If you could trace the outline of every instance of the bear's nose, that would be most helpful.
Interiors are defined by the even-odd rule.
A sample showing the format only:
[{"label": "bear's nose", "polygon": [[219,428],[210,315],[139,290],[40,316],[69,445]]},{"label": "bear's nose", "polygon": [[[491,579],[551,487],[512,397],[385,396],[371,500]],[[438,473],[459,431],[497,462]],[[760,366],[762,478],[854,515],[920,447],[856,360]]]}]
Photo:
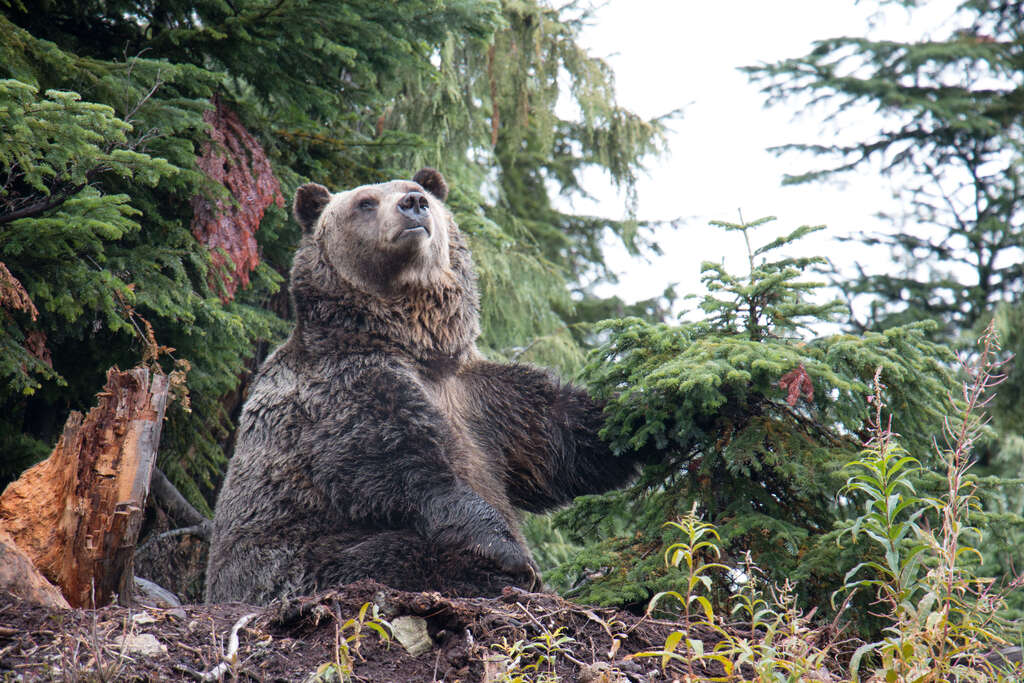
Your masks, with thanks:
[{"label": "bear's nose", "polygon": [[400,213],[410,218],[418,220],[428,213],[429,207],[429,203],[427,198],[422,192],[416,191],[410,191],[398,202],[398,209]]}]

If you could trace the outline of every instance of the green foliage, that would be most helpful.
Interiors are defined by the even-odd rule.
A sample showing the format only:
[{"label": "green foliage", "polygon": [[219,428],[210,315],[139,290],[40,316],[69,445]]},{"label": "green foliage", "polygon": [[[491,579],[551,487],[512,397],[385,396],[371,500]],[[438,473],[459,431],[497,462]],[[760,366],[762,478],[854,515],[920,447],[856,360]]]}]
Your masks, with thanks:
[{"label": "green foliage", "polygon": [[[19,280],[41,313],[36,323],[52,361],[52,372],[30,398],[8,391],[2,395],[4,423],[0,433],[21,436],[7,442],[24,450],[8,451],[6,477],[17,475],[18,465],[45,452],[54,441],[69,408],[88,410],[109,366],[131,367],[141,359],[148,343],[146,325],[150,323],[160,344],[173,349],[172,358],[191,364],[192,412],[182,404],[171,405],[160,460],[201,509],[225,459],[219,447],[229,425],[220,397],[234,389],[255,341],[280,336],[284,328],[271,314],[240,300],[225,303],[211,286],[209,253],[190,232],[190,198],[219,191],[195,166],[195,149],[208,137],[202,115],[218,76],[189,65],[142,58],[106,62],[76,55],[32,35],[0,15],[4,55],[0,71],[17,78],[5,93],[30,93],[41,86],[86,92],[99,103],[83,103],[72,93],[50,95],[36,103],[21,99],[27,117],[15,136],[5,138],[2,171],[10,182],[6,215],[14,219],[1,225],[0,258]],[[276,289],[280,280],[266,267],[255,275],[265,293]]]},{"label": "green foliage", "polygon": [[[669,591],[653,596],[646,612],[652,614],[661,596],[673,596],[684,608],[679,617],[682,628],[671,633],[660,650],[638,652],[630,658],[660,657],[663,672],[673,660],[685,666],[686,680],[697,681],[796,683],[807,680],[818,680],[823,671],[829,677],[827,665],[833,646],[825,640],[823,630],[813,628],[808,619],[797,607],[792,584],[787,578],[780,587],[771,587],[765,592],[761,570],[746,556],[742,568],[732,569],[719,563],[708,563],[703,559],[707,554],[718,558],[721,552],[719,536],[714,526],[703,521],[692,511],[676,522],[668,523],[684,533],[686,541],[669,545],[664,554],[666,567],[676,567],[685,559],[687,566],[685,592]],[[715,589],[709,569],[722,569],[732,573],[739,585],[727,599],[733,604],[731,613],[743,616],[743,622],[728,622],[702,593],[710,593]],[[691,637],[699,630],[713,634],[714,645],[710,650],[702,639]],[[692,616],[688,605],[698,601],[702,609]],[[707,672],[712,667],[721,668],[723,676],[708,676]]]},{"label": "green foliage", "polygon": [[[967,369],[962,401],[944,424],[948,442],[940,454],[945,492],[934,498],[917,493],[922,467],[902,449],[886,414],[885,387],[876,377],[870,402],[873,409],[865,450],[844,468],[848,476],[842,493],[864,511],[858,517],[837,521],[838,541],[863,535],[871,539],[868,558],[847,572],[845,585],[835,593],[847,595],[838,620],[858,589],[873,594],[872,611],[887,622],[880,639],[863,644],[850,656],[848,673],[835,677],[843,643],[825,628],[815,628],[798,606],[792,581],[765,587],[761,571],[747,555],[743,565],[732,571],[733,587],[714,586],[709,568],[728,568],[704,558],[718,559],[721,549],[715,527],[702,521],[693,510],[671,525],[683,532],[684,540],[668,546],[664,554],[666,568],[686,564],[682,590],[659,593],[649,602],[649,615],[663,596],[673,596],[682,606],[679,629],[671,633],[660,650],[639,652],[631,657],[660,657],[663,670],[672,662],[681,663],[689,681],[798,682],[808,680],[860,681],[863,669],[872,669],[870,681],[1018,681],[1024,674],[1021,664],[1001,656],[1016,629],[1002,617],[1005,594],[993,588],[992,580],[978,575],[974,561],[986,534],[971,522],[971,513],[979,507],[976,484],[969,478],[971,447],[986,427],[981,413],[1001,379],[997,340],[991,329],[983,338],[976,363]],[[742,626],[726,619],[707,598],[717,589],[729,588],[733,614],[743,617]],[[698,602],[701,608],[692,615],[688,606]],[[720,669],[723,675],[709,675],[712,666]],[[702,628],[705,639],[691,637]]]},{"label": "green foliage", "polygon": [[[869,416],[863,400],[876,367],[888,383],[886,399],[907,423],[906,446],[914,452],[926,453],[949,405],[948,352],[925,339],[927,323],[856,336],[843,333],[806,339],[798,333],[815,321],[830,320],[839,305],[811,301],[817,285],[802,280],[802,272],[819,261],[776,255],[811,229],[804,228],[758,249],[748,248],[749,273],[736,277],[719,264],[705,264],[703,279],[708,291],[699,304],[707,319],[668,326],[629,318],[603,324],[610,337],[590,357],[584,373],[596,395],[607,402],[604,436],[616,453],[641,452],[650,460],[630,489],[583,498],[554,519],[570,540],[586,545],[579,555],[546,576],[564,589],[583,576],[598,576],[576,588],[575,596],[604,604],[637,605],[659,591],[671,589],[677,577],[661,567],[653,550],[672,538],[661,528],[662,520],[677,518],[693,507],[718,527],[726,557],[740,557],[746,551],[775,578],[798,578],[801,600],[838,586],[844,567],[853,566],[854,552],[837,557],[827,537],[836,521],[851,513],[848,503],[834,497],[842,483],[842,467],[857,456]],[[726,229],[752,233],[758,223],[746,225],[719,224]]]},{"label": "green foliage", "polygon": [[360,651],[368,633],[373,631],[384,644],[390,646],[392,626],[380,614],[377,604],[364,603],[355,617],[351,617],[342,623],[336,623],[335,634],[334,661],[323,664],[307,679],[313,683],[347,683],[356,679],[354,672],[356,661],[363,659]]},{"label": "green foliage", "polygon": [[[660,654],[662,670],[666,667],[669,659],[680,658],[686,663],[689,675],[694,677],[694,659],[704,659],[703,642],[691,637],[691,608],[696,602],[707,623],[714,624],[714,609],[711,602],[702,592],[710,593],[712,586],[712,575],[709,570],[728,570],[728,566],[715,562],[706,562],[705,557],[719,558],[721,553],[720,538],[713,525],[703,522],[696,516],[696,503],[689,513],[675,522],[665,523],[682,533],[683,540],[669,545],[664,552],[665,568],[678,568],[685,561],[683,593],[676,590],[662,591],[652,597],[647,609],[648,616],[654,612],[659,601],[665,597],[674,598],[680,605],[683,630],[672,633],[665,642],[665,651],[649,654]],[[675,649],[680,644],[684,645],[687,656],[676,655]]]},{"label": "green foliage", "polygon": [[[935,501],[918,497],[914,481],[922,470],[918,461],[907,454],[894,440],[895,435],[882,422],[883,401],[881,395],[882,384],[876,379],[873,403],[876,410],[873,425],[874,435],[861,457],[845,466],[850,475],[841,494],[863,498],[864,512],[846,529],[855,543],[860,532],[870,537],[882,550],[883,559],[862,561],[847,573],[845,587],[877,587],[898,613],[923,588],[919,585],[921,553],[928,548],[919,539],[924,533],[918,521]],[[879,578],[851,580],[862,571],[869,571]]]},{"label": "green foliage", "polygon": [[[40,98],[37,87],[14,79],[0,80],[0,109],[3,113],[0,136],[0,170],[4,182],[0,197],[0,259],[22,287],[34,310],[25,316],[5,311],[0,371],[5,381],[0,400],[6,420],[0,428],[6,456],[0,473],[6,480],[46,452],[59,427],[50,405],[54,402],[87,408],[107,369],[114,364],[131,365],[144,336],[136,331],[133,309],[145,305],[149,291],[139,286],[162,271],[161,252],[129,252],[120,245],[144,243],[142,213],[123,190],[128,187],[151,188],[159,183],[176,183],[181,169],[164,159],[138,151],[139,139],[131,135],[133,127],[108,106],[84,101],[74,92],[49,90]],[[31,40],[0,17],[0,30],[18,39]],[[112,339],[115,352],[100,363],[89,357],[96,348],[109,355]],[[45,56],[62,56],[49,48]],[[179,305],[170,314],[181,314]]]},{"label": "green foliage", "polygon": [[132,297],[127,284],[113,277],[99,265],[106,261],[105,245],[140,229],[134,217],[140,214],[123,194],[106,195],[88,183],[105,173],[153,186],[162,177],[173,175],[178,170],[166,162],[126,148],[130,125],[118,118],[111,107],[82,101],[75,92],[48,91],[40,98],[36,88],[17,80],[0,80],[0,167],[5,175],[0,197],[0,230],[4,240],[0,252],[7,268],[17,274],[37,310],[20,323],[11,314],[4,315],[4,351],[0,358],[0,377],[5,388],[0,398],[33,394],[41,386],[34,375],[59,381],[61,377],[24,347],[28,330],[37,330],[38,309],[70,322],[87,310],[96,311],[113,330],[126,329],[129,324],[118,309],[117,297]]},{"label": "green foliage", "polygon": [[721,555],[720,537],[713,525],[700,521],[696,514],[696,504],[691,511],[677,522],[669,522],[665,524],[682,533],[683,540],[670,544],[664,552],[665,567],[678,568],[685,561],[685,595],[674,590],[661,592],[652,597],[648,607],[649,614],[662,597],[674,597],[681,606],[685,621],[689,621],[692,604],[696,601],[710,621],[712,619],[713,609],[710,601],[696,590],[702,586],[705,591],[710,591],[712,582],[709,570],[716,569],[728,570],[728,567],[716,562],[707,562],[702,558],[707,555],[716,559]]},{"label": "green foliage", "polygon": [[[40,4],[4,3],[0,12],[0,77],[6,80],[0,172],[21,179],[5,186],[3,216],[29,205],[40,212],[0,224],[0,259],[11,271],[11,290],[39,308],[38,321],[25,309],[5,307],[0,370],[9,381],[0,399],[0,443],[6,452],[1,476],[8,479],[49,450],[69,409],[88,409],[108,367],[134,365],[145,352],[148,322],[159,345],[174,349],[162,361],[190,365],[191,412],[183,403],[170,406],[161,444],[160,466],[194,504],[208,512],[225,465],[246,376],[287,332],[288,303],[281,289],[299,234],[287,212],[271,205],[255,233],[261,264],[233,299],[220,287],[210,252],[192,233],[195,201],[245,202],[200,170],[196,161],[212,141],[206,113],[214,96],[234,113],[262,147],[285,196],[308,179],[338,189],[410,174],[423,164],[441,168],[452,186],[451,207],[472,243],[483,295],[484,352],[494,357],[544,362],[571,372],[582,365],[572,280],[583,271],[604,272],[600,241],[609,230],[639,249],[638,225],[555,211],[550,193],[584,194],[578,178],[583,169],[597,166],[628,191],[644,156],[662,145],[662,124],[640,120],[615,104],[610,70],[575,42],[584,16],[572,6],[556,10],[534,1],[419,0],[395,4],[356,0],[251,0],[150,3],[133,0],[65,2],[45,0]],[[561,91],[579,105],[579,116],[563,118],[554,112]],[[28,351],[39,347],[37,331],[44,336],[52,368]]]},{"label": "green foliage", "polygon": [[[853,536],[862,531],[871,538],[884,559],[869,559],[848,572],[845,589],[864,588],[875,593],[877,609],[888,621],[882,639],[860,647],[851,660],[851,673],[856,681],[864,655],[875,652],[879,661],[874,676],[886,680],[1017,681],[1024,671],[992,654],[1007,645],[1007,625],[1000,613],[1005,599],[988,578],[977,576],[972,558],[980,559],[984,532],[972,523],[971,512],[980,508],[975,485],[967,476],[972,465],[970,449],[982,432],[985,424],[980,414],[990,399],[989,392],[999,381],[998,344],[990,326],[975,366],[968,368],[961,409],[945,423],[948,445],[941,453],[945,468],[945,493],[936,498],[918,495],[914,485],[914,459],[902,455],[896,436],[883,421],[882,385],[876,384],[873,436],[861,458],[850,465],[851,474],[846,490],[864,501],[864,512],[848,529]],[[926,515],[936,520],[931,524],[918,523]]]},{"label": "green foliage", "polygon": [[568,653],[575,640],[570,636],[566,635],[564,627],[560,626],[553,631],[543,627],[539,634],[532,639],[511,641],[503,637],[500,642],[491,646],[504,664],[504,670],[497,679],[497,683],[557,683],[561,680],[556,671],[557,659],[559,655]]},{"label": "green foliage", "polygon": [[726,670],[731,673],[749,665],[754,671],[754,681],[795,683],[821,677],[837,654],[837,645],[828,642],[825,628],[814,625],[810,618],[798,608],[793,583],[786,579],[781,586],[763,587],[759,569],[748,560],[743,569],[747,579],[733,597],[733,613],[742,615],[749,627],[750,638],[729,634],[716,646],[715,651]]},{"label": "green foliage", "polygon": [[[938,323],[930,338],[957,348],[970,348],[987,323],[997,316],[1008,350],[1021,357],[1021,299],[1024,294],[1024,193],[1021,188],[1024,153],[1024,84],[1019,77],[1024,67],[1024,36],[1018,4],[964,0],[956,12],[925,40],[905,41],[874,40],[854,36],[819,40],[808,55],[745,69],[761,85],[769,104],[793,103],[838,126],[871,117],[870,135],[832,144],[789,144],[775,150],[813,156],[815,167],[786,179],[793,183],[828,181],[849,172],[878,169],[893,178],[901,213],[882,216],[894,230],[849,238],[892,253],[897,267],[880,271],[875,264],[860,264],[854,277],[835,276],[851,305],[850,328],[880,330],[911,321],[931,320]],[[992,409],[997,435],[974,448],[986,483],[979,492],[1000,536],[983,550],[989,566],[1001,566],[1004,581],[1024,562],[1024,489],[1019,482],[1024,416],[1021,411],[1024,377],[1017,363]],[[900,3],[912,12],[923,3],[908,0]]]}]

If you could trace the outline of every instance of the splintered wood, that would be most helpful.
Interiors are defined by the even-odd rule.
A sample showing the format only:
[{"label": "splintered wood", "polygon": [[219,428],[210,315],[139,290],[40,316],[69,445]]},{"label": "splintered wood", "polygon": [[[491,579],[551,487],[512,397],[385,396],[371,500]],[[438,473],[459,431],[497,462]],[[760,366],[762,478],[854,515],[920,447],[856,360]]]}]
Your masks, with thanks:
[{"label": "splintered wood", "polygon": [[69,605],[58,589],[41,575],[27,555],[17,545],[8,533],[0,527],[0,587],[6,593],[10,593],[30,602],[53,609],[70,609]]},{"label": "splintered wood", "polygon": [[97,405],[84,419],[80,413],[72,412],[52,456],[26,471],[18,480],[10,484],[0,497],[0,523],[46,578],[57,585],[73,607],[93,607],[108,604],[115,594],[128,597],[132,583],[132,556],[138,535],[156,457],[168,393],[168,378],[162,374],[153,376],[143,367],[124,372],[111,368]]}]

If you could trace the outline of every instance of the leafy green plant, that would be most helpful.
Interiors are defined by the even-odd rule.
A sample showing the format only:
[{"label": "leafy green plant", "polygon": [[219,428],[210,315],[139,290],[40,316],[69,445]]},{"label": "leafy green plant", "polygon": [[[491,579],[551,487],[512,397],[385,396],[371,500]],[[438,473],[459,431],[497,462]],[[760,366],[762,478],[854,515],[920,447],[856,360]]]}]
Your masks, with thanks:
[{"label": "leafy green plant", "polygon": [[542,628],[538,635],[528,640],[521,639],[513,641],[502,638],[500,642],[491,646],[503,658],[505,669],[497,680],[501,683],[556,683],[561,680],[556,671],[557,657],[569,653],[569,647],[577,641],[565,633],[565,627],[560,626],[553,630]]},{"label": "leafy green plant", "polygon": [[[971,523],[970,514],[980,508],[975,485],[970,476],[972,446],[983,433],[987,420],[981,414],[1002,378],[997,337],[991,324],[980,340],[980,349],[973,364],[965,366],[965,379],[957,413],[945,422],[946,446],[939,451],[945,467],[946,492],[935,498],[919,495],[912,482],[917,462],[903,454],[887,421],[884,426],[881,382],[875,381],[873,435],[862,457],[850,466],[852,471],[846,491],[864,496],[865,511],[849,529],[852,536],[863,531],[878,547],[883,558],[865,561],[849,572],[845,588],[871,588],[888,622],[881,639],[861,646],[851,659],[852,674],[857,681],[863,657],[872,652],[880,660],[872,675],[884,681],[1020,681],[1024,668],[1001,660],[997,650],[1007,645],[1006,624],[998,614],[1005,597],[992,587],[992,580],[978,576],[972,557],[981,560],[982,530]],[[856,578],[866,570],[868,577]]]},{"label": "leafy green plant", "polygon": [[386,644],[391,644],[391,625],[380,615],[378,606],[369,602],[362,605],[357,615],[344,621],[336,620],[335,631],[335,657],[333,662],[327,662],[320,666],[311,678],[315,681],[346,683],[353,680],[356,660],[362,660],[360,649],[368,633],[372,631]]},{"label": "leafy green plant", "polygon": [[[751,680],[761,683],[795,683],[811,680],[832,680],[827,665],[834,652],[821,627],[814,625],[806,614],[798,608],[794,584],[787,579],[779,586],[769,586],[768,599],[764,599],[756,577],[760,570],[748,562],[744,569],[748,578],[742,589],[734,597],[734,612],[744,612],[749,619],[749,636],[740,636],[735,631],[719,630],[724,638],[716,645],[715,652],[728,660],[729,664],[724,666],[726,674],[724,681]],[[740,675],[747,665],[755,675],[750,679]]]},{"label": "leafy green plant", "polygon": [[[672,660],[685,664],[687,681],[754,681],[766,683],[798,683],[827,670],[826,663],[830,648],[816,645],[818,631],[797,607],[793,585],[787,580],[779,587],[770,588],[767,600],[762,590],[761,571],[752,561],[748,552],[743,568],[737,571],[717,562],[705,562],[704,556],[720,557],[719,537],[713,525],[701,521],[693,509],[687,516],[669,524],[684,533],[685,541],[670,544],[664,555],[666,565],[677,567],[686,562],[684,592],[666,591],[655,596],[647,609],[650,615],[662,597],[674,597],[681,607],[680,620],[683,626],[667,637],[662,649],[637,653],[631,657],[660,657],[663,671]],[[732,613],[745,617],[743,625],[727,622],[715,612],[711,601],[700,593],[712,591],[711,569],[726,570],[739,585],[732,597]],[[710,631],[719,640],[711,650],[707,650],[703,641],[691,636],[695,625]],[[722,669],[722,675],[710,675],[705,672],[716,665]],[[701,608],[695,616],[688,607],[696,602]],[[754,672],[754,679],[746,677],[748,671]],[[698,675],[696,665],[703,674]]]},{"label": "leafy green plant", "polygon": [[[915,486],[915,476],[923,472],[919,461],[907,454],[896,440],[898,436],[891,431],[891,415],[883,425],[883,385],[876,374],[871,400],[875,408],[875,416],[872,423],[873,434],[860,458],[846,466],[850,476],[842,491],[846,494],[860,493],[864,498],[864,513],[855,520],[847,531],[855,542],[859,533],[864,533],[879,545],[883,554],[881,559],[861,562],[849,571],[846,578],[846,587],[874,587],[894,609],[893,616],[903,618],[903,611],[922,587],[918,583],[922,553],[928,547],[922,540],[926,533],[917,522],[929,509],[938,506],[937,501],[918,496]],[[862,570],[872,570],[877,577],[853,580]]]},{"label": "leafy green plant", "polygon": [[[693,660],[705,658],[703,641],[691,637],[691,607],[695,602],[702,610],[706,624],[715,624],[714,610],[710,601],[701,591],[710,593],[712,586],[710,571],[715,569],[728,570],[728,566],[715,562],[707,562],[704,558],[709,556],[718,559],[721,553],[719,536],[713,525],[701,521],[697,516],[695,504],[689,513],[675,522],[669,522],[665,524],[683,533],[684,540],[673,543],[666,548],[663,558],[667,567],[679,568],[685,562],[683,593],[675,590],[662,591],[652,598],[646,611],[649,616],[663,597],[672,597],[679,603],[682,613],[683,629],[670,634],[662,651],[655,653],[643,653],[639,655],[659,654],[662,658],[662,669],[666,666],[669,659],[680,659],[686,663],[689,675],[694,677]],[[684,647],[684,654],[680,655],[676,651],[681,642]]]}]

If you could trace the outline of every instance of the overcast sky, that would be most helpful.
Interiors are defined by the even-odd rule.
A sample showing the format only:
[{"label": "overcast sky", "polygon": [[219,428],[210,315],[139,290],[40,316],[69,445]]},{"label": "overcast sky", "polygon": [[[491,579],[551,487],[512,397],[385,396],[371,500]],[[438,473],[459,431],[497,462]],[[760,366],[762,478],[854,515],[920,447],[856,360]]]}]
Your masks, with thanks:
[{"label": "overcast sky", "polygon": [[[666,255],[646,265],[613,250],[611,264],[622,273],[620,284],[602,294],[615,293],[630,301],[659,294],[669,282],[678,282],[678,294],[700,293],[699,266],[703,260],[721,261],[740,272],[746,259],[741,237],[707,226],[710,219],[737,221],[740,210],[747,221],[772,214],[779,220],[763,229],[758,244],[806,224],[829,226],[805,249],[832,257],[846,267],[856,258],[884,264],[888,259],[887,250],[859,251],[832,241],[835,236],[882,229],[874,214],[892,203],[889,181],[868,173],[849,178],[843,187],[818,184],[781,188],[782,175],[805,170],[815,162],[792,154],[778,158],[765,148],[790,142],[827,142],[833,131],[822,128],[819,116],[797,114],[792,105],[763,109],[763,98],[737,67],[807,54],[814,40],[846,35],[919,40],[931,32],[944,35],[958,0],[932,0],[925,9],[912,13],[894,6],[880,13],[876,1],[828,0],[725,0],[718,2],[692,2],[685,0],[613,0],[597,11],[595,23],[585,30],[581,40],[594,56],[605,58],[614,69],[620,104],[647,118],[682,107],[684,116],[673,124],[669,155],[653,163],[638,187],[640,219],[684,219],[682,228],[657,235]],[[617,217],[623,216],[623,201],[608,190],[597,207],[577,203],[576,210]],[[868,114],[864,118],[868,133],[874,120]]]}]

